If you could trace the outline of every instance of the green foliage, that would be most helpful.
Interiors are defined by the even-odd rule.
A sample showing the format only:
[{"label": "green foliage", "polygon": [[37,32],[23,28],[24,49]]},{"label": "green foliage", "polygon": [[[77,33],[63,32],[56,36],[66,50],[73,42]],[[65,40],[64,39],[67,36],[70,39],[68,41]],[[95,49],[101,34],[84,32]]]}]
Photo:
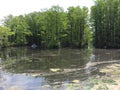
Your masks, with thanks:
[{"label": "green foliage", "polygon": [[11,18],[13,19],[9,19],[9,15],[5,20],[5,26],[7,26],[12,29],[10,30],[15,33],[15,34],[10,37],[9,38],[9,42],[10,40],[11,44],[16,45],[23,45],[27,44],[27,41],[26,36],[32,35],[30,34],[32,33],[28,30],[29,28],[29,27],[25,21],[23,17],[23,16],[16,17],[18,16]]},{"label": "green foliage", "polygon": [[9,45],[8,37],[14,34],[14,32],[11,32],[10,28],[6,27],[0,26],[0,47],[5,47]]},{"label": "green foliage", "polygon": [[15,34],[10,37],[9,40],[10,41],[12,45],[23,45],[30,44],[28,45],[34,44],[34,43],[38,45],[42,48],[56,48],[70,46],[74,47],[78,47],[82,48],[83,47],[87,47],[92,40],[92,36],[88,23],[88,8],[85,7],[81,8],[79,6],[77,7],[69,7],[67,12],[64,12],[63,8],[59,6],[52,6],[51,8],[40,12],[36,12],[30,13],[26,15],[14,16],[10,15],[4,19],[4,24],[5,26],[10,28]]},{"label": "green foliage", "polygon": [[62,7],[58,6],[53,6],[50,8],[39,12],[35,12],[24,15],[16,16],[8,15],[10,16],[5,17],[4,21],[4,25],[9,28],[10,28],[13,33],[14,31],[14,35],[9,36],[8,42],[9,41],[11,45],[24,45],[28,44],[31,45],[35,43],[36,44],[42,48],[51,48],[70,47],[77,47],[82,48],[87,47],[92,45],[92,42],[96,48],[119,48],[120,46],[120,5],[119,0],[95,0],[95,5],[91,7],[91,14],[89,15],[87,7],[78,7],[80,6],[74,7],[69,7],[67,11],[65,12]]},{"label": "green foliage", "polygon": [[87,46],[90,41],[91,43],[91,37],[92,39],[91,35],[93,34],[90,33],[90,29],[87,22],[88,22],[88,9],[86,7],[80,8],[79,6],[77,7],[69,7],[68,10],[68,15],[69,25],[68,23],[69,27],[68,28],[70,32],[69,37],[69,41],[72,46],[78,47],[82,48],[81,47]]},{"label": "green foliage", "polygon": [[95,47],[100,48],[116,48],[120,47],[120,40],[119,42],[120,36],[120,1],[118,0],[95,0],[95,5],[91,7],[91,16],[93,24],[93,29],[95,30],[94,37],[94,43]]}]

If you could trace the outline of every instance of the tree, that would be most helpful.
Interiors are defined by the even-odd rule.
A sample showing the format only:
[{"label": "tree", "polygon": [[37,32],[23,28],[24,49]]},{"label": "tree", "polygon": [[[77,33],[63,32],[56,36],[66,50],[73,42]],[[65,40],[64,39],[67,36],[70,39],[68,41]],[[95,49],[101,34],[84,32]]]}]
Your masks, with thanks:
[{"label": "tree", "polygon": [[9,46],[9,44],[8,37],[14,34],[15,33],[11,32],[10,28],[6,27],[0,26],[0,47],[4,47]]},{"label": "tree", "polygon": [[117,40],[120,38],[119,35],[120,28],[119,27],[119,9],[120,5],[119,0],[96,0],[95,3],[95,4],[96,5],[92,6],[91,11],[91,17],[93,21],[94,24],[93,27],[95,29],[94,42],[95,47],[100,48],[115,48],[120,47],[120,42]]},{"label": "tree", "polygon": [[[89,39],[91,37],[87,37],[88,33],[91,34],[90,31],[88,24],[88,9],[85,7],[81,8],[78,6],[76,7],[69,7],[68,10],[68,17],[69,21],[68,25],[69,27],[68,28],[70,33],[69,34],[69,41],[72,46],[78,47],[82,48],[83,46],[88,45]],[[84,39],[85,38],[87,39]]]},{"label": "tree", "polygon": [[9,40],[10,41],[12,45],[24,45],[29,44],[27,45],[36,44],[42,48],[57,48],[69,46],[77,47],[81,48],[87,46],[91,41],[91,35],[92,35],[89,27],[88,14],[88,8],[84,7],[80,8],[79,6],[77,7],[69,7],[67,12],[64,11],[62,7],[58,6],[52,6],[52,7],[43,11],[30,13],[25,15],[15,16],[9,15],[9,16],[5,18],[4,23],[5,26],[10,28],[15,34],[10,37]]},{"label": "tree", "polygon": [[9,27],[11,30],[11,31],[15,33],[15,34],[10,37],[9,38],[9,42],[10,40],[11,44],[16,45],[23,45],[27,44],[26,36],[32,35],[30,34],[32,33],[28,30],[29,28],[29,27],[25,21],[23,16],[20,16],[12,17],[12,20],[11,17],[7,16],[9,17],[5,19],[5,26]]},{"label": "tree", "polygon": [[52,7],[45,12],[46,14],[45,21],[46,19],[46,27],[45,25],[46,28],[45,33],[46,31],[45,35],[46,33],[46,38],[45,42],[47,43],[47,47],[49,48],[53,48],[60,47],[63,45],[63,47],[66,43],[63,41],[63,37],[64,37],[68,36],[66,35],[67,21],[67,16],[64,12],[64,11],[61,7],[57,6],[54,6]]}]

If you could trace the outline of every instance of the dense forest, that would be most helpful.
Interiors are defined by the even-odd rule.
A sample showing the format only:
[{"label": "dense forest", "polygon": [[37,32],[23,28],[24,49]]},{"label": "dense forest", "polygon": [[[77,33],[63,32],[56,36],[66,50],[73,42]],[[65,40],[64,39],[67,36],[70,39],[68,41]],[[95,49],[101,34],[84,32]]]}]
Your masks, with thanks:
[{"label": "dense forest", "polygon": [[91,7],[91,16],[93,23],[92,27],[94,27],[94,46],[97,48],[120,48],[120,0],[96,0],[95,3],[95,5]]},{"label": "dense forest", "polygon": [[73,7],[68,7],[67,11],[64,11],[62,7],[58,6],[52,6],[51,8],[42,10],[38,12],[34,12],[24,15],[14,16],[10,15],[5,17],[3,26],[0,26],[0,47],[15,46],[30,45],[35,44],[39,46],[41,48],[51,48],[70,47],[85,48],[91,45],[95,46],[97,48],[119,48],[120,46],[120,1],[118,0],[95,0],[95,2],[94,6],[92,6],[90,12],[87,7],[79,7],[81,6]]}]

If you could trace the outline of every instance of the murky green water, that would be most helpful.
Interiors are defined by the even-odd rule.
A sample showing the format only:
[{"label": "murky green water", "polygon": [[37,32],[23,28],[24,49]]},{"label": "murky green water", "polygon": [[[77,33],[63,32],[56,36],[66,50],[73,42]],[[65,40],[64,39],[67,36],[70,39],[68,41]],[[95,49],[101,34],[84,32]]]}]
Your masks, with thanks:
[{"label": "murky green water", "polygon": [[119,64],[120,62],[120,50],[91,49],[90,50],[86,49],[82,50],[78,49],[70,49],[68,48],[56,50],[46,50],[32,49],[28,47],[20,47],[14,48],[10,47],[12,48],[2,49],[0,52],[0,90],[90,90],[94,85],[93,86],[94,79],[97,80],[96,78],[101,78],[102,76],[106,76],[106,74],[100,72],[100,69],[104,68],[105,66],[110,65],[115,63]]}]

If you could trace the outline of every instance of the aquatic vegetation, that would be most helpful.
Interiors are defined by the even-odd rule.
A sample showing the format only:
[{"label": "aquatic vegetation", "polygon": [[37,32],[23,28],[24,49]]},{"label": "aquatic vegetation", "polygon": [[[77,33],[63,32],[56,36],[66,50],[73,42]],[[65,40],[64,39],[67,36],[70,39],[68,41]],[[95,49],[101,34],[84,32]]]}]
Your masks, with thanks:
[{"label": "aquatic vegetation", "polygon": [[120,64],[110,64],[112,65],[108,65],[100,70],[101,73],[106,73],[106,77],[105,75],[100,78],[97,78],[92,81],[95,85],[94,86],[91,90],[120,90]]},{"label": "aquatic vegetation", "polygon": [[[51,90],[49,89],[56,90],[120,90],[120,69],[119,52],[113,51],[116,53],[112,56],[113,60],[109,60],[112,58],[107,56],[109,55],[104,53],[108,52],[107,53],[111,52],[108,50],[97,50],[95,51],[99,54],[92,54],[92,52],[88,52],[88,50],[68,49],[62,49],[58,52],[57,50],[50,50],[52,51],[47,50],[35,51],[37,50],[31,51],[31,49],[25,49],[24,54],[22,53],[24,52],[18,52],[22,49],[18,50],[14,49],[9,50],[9,54],[8,52],[3,55],[1,55],[2,60],[0,64],[0,83],[0,89],[2,88],[5,90],[17,89],[26,90]],[[13,51],[18,51],[13,53]],[[11,79],[13,81],[8,81]],[[93,59],[93,55],[95,55],[94,57]],[[104,54],[105,56],[102,55]],[[90,58],[90,63],[89,61]]]},{"label": "aquatic vegetation", "polygon": [[120,64],[114,64],[107,66],[99,71],[102,73],[105,73],[111,75],[115,75],[120,76]]}]

